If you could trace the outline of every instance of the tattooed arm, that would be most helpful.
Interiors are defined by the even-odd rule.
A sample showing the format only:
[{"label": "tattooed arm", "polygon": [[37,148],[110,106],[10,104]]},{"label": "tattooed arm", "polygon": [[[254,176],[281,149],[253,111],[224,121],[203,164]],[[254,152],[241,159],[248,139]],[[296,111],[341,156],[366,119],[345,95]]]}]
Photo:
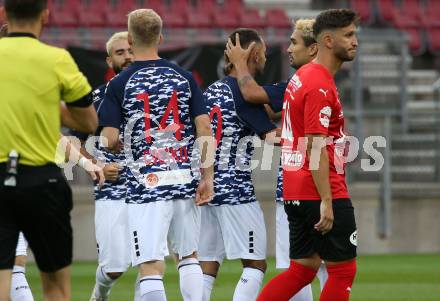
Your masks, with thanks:
[{"label": "tattooed arm", "polygon": [[236,40],[236,45],[233,45],[232,41],[229,40],[227,44],[225,53],[228,58],[230,63],[233,64],[237,73],[237,79],[240,90],[244,97],[245,101],[252,103],[259,104],[269,103],[269,98],[265,90],[254,79],[250,73],[247,64],[248,59],[252,49],[255,43],[251,43],[247,49],[243,49],[240,44],[239,39],[237,33]]}]

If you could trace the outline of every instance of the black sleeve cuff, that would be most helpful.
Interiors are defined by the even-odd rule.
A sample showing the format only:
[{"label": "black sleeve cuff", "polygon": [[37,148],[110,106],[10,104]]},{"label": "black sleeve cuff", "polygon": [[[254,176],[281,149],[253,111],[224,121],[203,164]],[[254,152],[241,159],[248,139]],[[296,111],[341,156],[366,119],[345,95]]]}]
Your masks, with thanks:
[{"label": "black sleeve cuff", "polygon": [[80,107],[84,108],[90,106],[93,102],[92,93],[88,93],[88,94],[81,98],[73,102],[67,103],[66,104],[67,106],[76,107]]}]

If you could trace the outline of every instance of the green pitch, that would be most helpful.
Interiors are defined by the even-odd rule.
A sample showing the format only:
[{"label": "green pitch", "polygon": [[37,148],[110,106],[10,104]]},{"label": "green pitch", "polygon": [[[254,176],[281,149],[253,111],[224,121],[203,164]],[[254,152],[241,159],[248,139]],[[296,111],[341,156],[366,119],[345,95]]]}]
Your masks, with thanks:
[{"label": "green pitch", "polygon": [[[359,258],[357,278],[353,287],[351,301],[440,301],[440,254],[429,254],[427,255],[395,255],[363,256]],[[95,263],[87,262],[77,262],[73,265],[72,274],[72,301],[88,301],[94,282],[94,276],[96,267]],[[212,301],[228,301],[232,300],[233,291],[241,273],[241,264],[237,261],[226,261],[221,269],[220,274],[214,286]],[[136,276],[136,271],[132,269],[123,276],[112,289],[110,301],[124,301],[133,300],[133,286]],[[169,261],[167,267],[165,282],[167,296],[169,301],[181,300],[178,282],[178,275],[173,262]],[[42,300],[37,270],[34,264],[30,264],[27,269],[27,276],[36,300]],[[274,269],[274,260],[270,259],[268,264],[269,268],[265,278],[265,283],[278,272]],[[313,284],[314,294],[314,300],[319,300],[318,284],[316,280]]]}]

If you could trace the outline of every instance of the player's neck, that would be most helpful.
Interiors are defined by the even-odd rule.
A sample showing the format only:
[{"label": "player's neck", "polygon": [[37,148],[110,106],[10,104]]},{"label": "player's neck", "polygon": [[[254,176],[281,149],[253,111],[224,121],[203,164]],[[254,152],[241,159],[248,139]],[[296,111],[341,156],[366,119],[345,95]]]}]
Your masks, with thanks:
[{"label": "player's neck", "polygon": [[155,48],[132,48],[133,50],[134,61],[141,61],[152,60],[156,60],[160,59],[159,55],[158,54],[158,50]]},{"label": "player's neck", "polygon": [[[231,72],[227,75],[235,78],[239,77],[238,76],[238,74],[235,68],[232,68]],[[249,73],[252,77],[255,77],[256,73],[256,72],[255,68],[252,68],[252,67],[248,65],[248,69]]]},{"label": "player's neck", "polygon": [[42,30],[42,26],[39,23],[25,24],[20,25],[12,23],[9,23],[8,28],[8,32],[11,33],[30,33],[34,35],[35,37],[39,38],[40,35]]},{"label": "player's neck", "polygon": [[334,76],[340,69],[342,65],[343,61],[340,60],[336,58],[336,57],[329,53],[319,53],[319,50],[318,53],[317,57],[313,60],[314,62],[323,66]]}]

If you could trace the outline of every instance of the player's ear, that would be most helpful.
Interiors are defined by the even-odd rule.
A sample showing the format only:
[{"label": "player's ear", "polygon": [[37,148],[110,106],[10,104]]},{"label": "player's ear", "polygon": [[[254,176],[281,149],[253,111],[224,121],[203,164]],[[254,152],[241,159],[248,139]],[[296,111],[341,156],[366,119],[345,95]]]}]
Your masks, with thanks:
[{"label": "player's ear", "polygon": [[50,13],[49,9],[45,8],[47,9],[44,9],[41,15],[41,21],[43,25],[47,24],[49,21],[49,17]]},{"label": "player's ear", "polygon": [[331,31],[326,31],[321,34],[321,38],[323,41],[326,48],[331,49],[333,48],[334,35],[333,34]]},{"label": "player's ear", "polygon": [[128,43],[130,46],[131,48],[133,45],[133,39],[131,34],[130,33],[129,31],[127,38]]},{"label": "player's ear", "polygon": [[106,59],[107,65],[111,68],[113,69],[113,63],[110,56],[107,56]]},{"label": "player's ear", "polygon": [[159,37],[159,44],[158,42],[159,45],[163,43],[164,39],[163,34],[162,36],[162,32]]},{"label": "player's ear", "polygon": [[308,48],[308,52],[309,56],[313,58],[314,57],[315,57],[318,51],[317,43],[315,43],[311,44]]}]

